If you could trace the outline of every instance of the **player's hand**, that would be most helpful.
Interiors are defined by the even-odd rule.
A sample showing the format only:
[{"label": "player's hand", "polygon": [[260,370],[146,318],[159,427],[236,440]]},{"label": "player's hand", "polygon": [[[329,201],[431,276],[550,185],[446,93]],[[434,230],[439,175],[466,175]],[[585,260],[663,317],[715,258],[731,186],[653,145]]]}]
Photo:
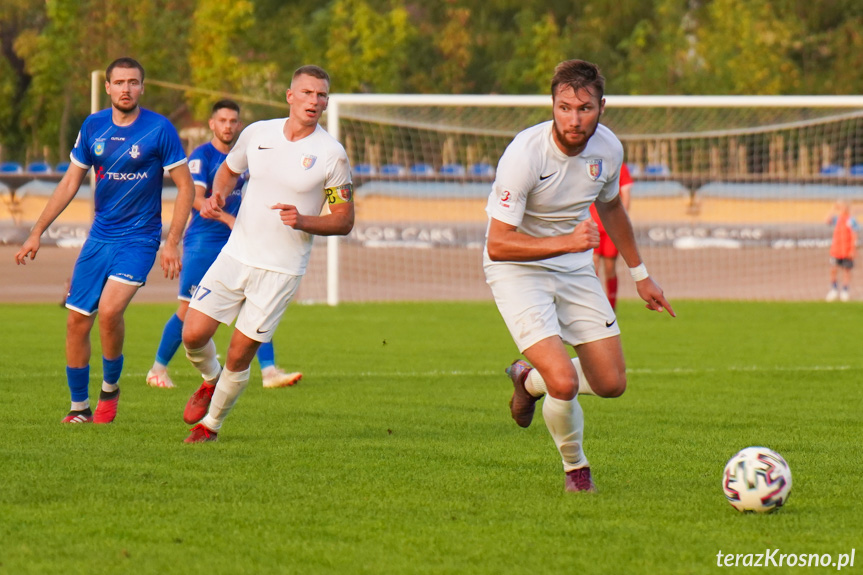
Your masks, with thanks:
[{"label": "player's hand", "polygon": [[286,204],[279,203],[271,206],[271,209],[279,211],[280,218],[283,224],[298,230],[303,230],[302,226],[303,216],[300,214],[295,206]]},{"label": "player's hand", "polygon": [[209,219],[219,220],[223,214],[222,209],[225,204],[225,200],[218,194],[214,193],[209,197],[205,199],[200,212],[202,217]]},{"label": "player's hand", "polygon": [[636,282],[636,286],[638,294],[646,303],[646,308],[654,311],[661,312],[666,308],[672,317],[677,317],[671,305],[665,297],[662,289],[650,276],[644,279]]},{"label": "player's hand", "polygon": [[173,279],[179,276],[182,267],[178,244],[166,241],[162,248],[160,258],[160,264],[164,272],[164,278]]},{"label": "player's hand", "polygon": [[15,255],[15,260],[18,265],[26,265],[26,261],[28,258],[31,260],[35,259],[36,254],[40,248],[41,243],[39,237],[29,237],[27,239],[19,250]]},{"label": "player's hand", "polygon": [[577,225],[570,235],[572,252],[582,252],[599,247],[600,238],[597,224],[590,218],[588,218]]}]

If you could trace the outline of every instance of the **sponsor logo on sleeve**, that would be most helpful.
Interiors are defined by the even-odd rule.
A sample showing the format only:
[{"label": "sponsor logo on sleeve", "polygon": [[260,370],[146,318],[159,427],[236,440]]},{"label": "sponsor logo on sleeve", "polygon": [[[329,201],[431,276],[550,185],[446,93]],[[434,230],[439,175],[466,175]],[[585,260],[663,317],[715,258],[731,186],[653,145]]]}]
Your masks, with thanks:
[{"label": "sponsor logo on sleeve", "polygon": [[189,162],[189,169],[192,174],[201,174],[201,159],[194,159]]},{"label": "sponsor logo on sleeve", "polygon": [[512,195],[510,191],[504,190],[500,196],[499,203],[500,206],[506,208],[511,208],[511,203]]}]

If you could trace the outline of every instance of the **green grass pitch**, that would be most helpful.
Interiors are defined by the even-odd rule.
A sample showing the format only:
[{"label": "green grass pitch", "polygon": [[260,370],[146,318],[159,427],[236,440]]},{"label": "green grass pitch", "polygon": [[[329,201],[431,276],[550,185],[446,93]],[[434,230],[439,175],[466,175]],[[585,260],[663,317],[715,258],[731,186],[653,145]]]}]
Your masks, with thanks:
[{"label": "green grass pitch", "polygon": [[[492,303],[454,303],[291,306],[274,341],[279,365],[306,374],[297,387],[264,391],[255,362],[251,383],[214,444],[186,445],[181,410],[199,380],[181,353],[172,364],[175,390],[150,389],[143,383],[164,324],[174,306],[135,304],[129,309],[120,412],[112,426],[61,426],[68,404],[63,355],[65,311],[55,305],[3,305],[0,344],[3,415],[0,434],[0,574],[59,573],[117,574],[358,573],[692,574],[717,572],[717,553],[844,553],[858,547],[853,573],[863,564],[863,456],[861,304],[678,302],[676,321],[625,300],[618,310],[629,374],[629,390],[619,399],[582,398],[586,421],[586,446],[599,494],[564,494],[560,461],[540,416],[528,430],[519,429],[508,417],[509,382],[502,370],[518,355]],[[740,515],[727,504],[719,484],[723,465],[737,449],[762,444],[779,451],[790,464],[795,482],[788,505],[772,515]],[[99,346],[95,336],[90,392],[95,394],[101,373]],[[800,568],[769,568],[772,573],[797,572]],[[216,342],[224,356],[227,331]]]}]

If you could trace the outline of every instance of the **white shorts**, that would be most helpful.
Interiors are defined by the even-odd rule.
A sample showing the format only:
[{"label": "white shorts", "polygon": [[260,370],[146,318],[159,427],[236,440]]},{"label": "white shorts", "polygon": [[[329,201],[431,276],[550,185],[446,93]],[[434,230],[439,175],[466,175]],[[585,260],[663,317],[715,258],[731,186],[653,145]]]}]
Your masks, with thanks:
[{"label": "white shorts", "polygon": [[559,272],[535,265],[497,263],[485,267],[486,280],[492,291],[498,308],[520,352],[551,336],[558,336],[567,344],[574,346],[619,335],[620,331],[613,310],[591,263],[573,272]]},{"label": "white shorts", "polygon": [[302,277],[248,266],[221,252],[200,282],[190,301],[190,308],[195,309],[224,324],[230,324],[236,319],[236,328],[249,338],[263,343],[271,340],[284,312],[299,286]]}]

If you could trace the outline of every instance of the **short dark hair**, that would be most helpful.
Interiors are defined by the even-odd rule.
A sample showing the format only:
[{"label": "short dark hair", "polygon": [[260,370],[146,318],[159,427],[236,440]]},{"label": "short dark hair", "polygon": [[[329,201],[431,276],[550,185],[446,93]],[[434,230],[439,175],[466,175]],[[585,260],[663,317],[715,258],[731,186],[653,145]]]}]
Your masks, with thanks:
[{"label": "short dark hair", "polygon": [[554,98],[561,89],[572,88],[576,93],[580,90],[586,90],[592,95],[597,96],[601,100],[604,95],[605,79],[602,75],[600,69],[595,64],[581,60],[574,59],[561,62],[556,66],[551,85],[551,93]]},{"label": "short dark hair", "polygon": [[229,109],[234,111],[240,114],[240,107],[235,101],[227,99],[217,101],[212,108],[212,115],[222,109]]},{"label": "short dark hair", "polygon": [[106,78],[110,83],[111,74],[115,68],[127,68],[129,69],[134,68],[139,70],[141,74],[141,80],[144,81],[145,73],[143,66],[137,61],[129,57],[123,57],[115,60],[106,68]]},{"label": "short dark hair", "polygon": [[329,85],[330,81],[330,78],[327,72],[321,67],[314,65],[304,65],[297,69],[292,76],[292,80],[301,75],[306,75],[325,80]]}]

